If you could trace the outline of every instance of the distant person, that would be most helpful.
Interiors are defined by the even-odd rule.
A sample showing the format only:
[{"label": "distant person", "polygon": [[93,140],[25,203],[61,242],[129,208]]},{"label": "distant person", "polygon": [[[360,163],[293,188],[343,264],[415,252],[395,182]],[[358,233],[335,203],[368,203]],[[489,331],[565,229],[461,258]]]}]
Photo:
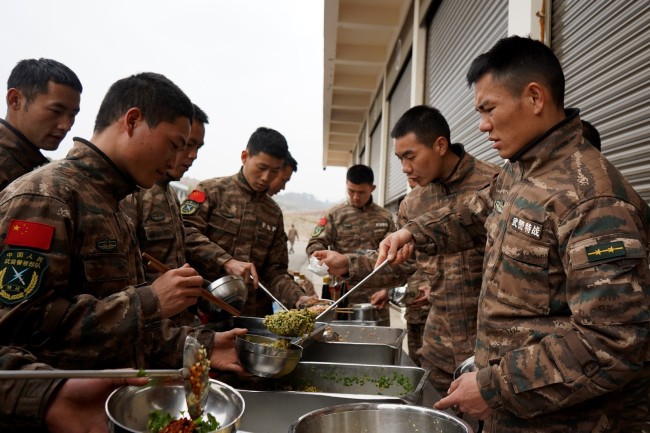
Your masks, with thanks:
[{"label": "distant person", "polygon": [[[140,249],[171,269],[181,268],[186,262],[185,257],[185,233],[180,210],[180,203],[176,193],[170,182],[180,180],[196,159],[200,148],[204,146],[205,126],[208,122],[208,117],[204,111],[193,103],[194,115],[189,138],[184,148],[177,153],[174,169],[170,169],[149,189],[140,189],[135,193],[128,196],[122,202],[123,209],[133,222],[135,227]],[[186,310],[171,318],[178,326],[195,326],[201,324],[193,306]],[[145,279],[150,285],[162,274],[151,267],[145,267]]]},{"label": "distant person", "polygon": [[277,194],[281,191],[285,189],[287,183],[291,180],[293,173],[297,172],[298,166],[297,162],[289,152],[287,157],[284,161],[283,165],[281,169],[277,175],[273,180],[268,188],[268,192],[269,196],[273,196]]},{"label": "distant person", "polygon": [[290,254],[294,253],[294,244],[296,240],[299,240],[299,237],[297,229],[296,229],[294,224],[292,224],[290,229],[287,235],[290,246],[289,252]]},{"label": "distant person", "polygon": [[238,173],[228,177],[214,178],[200,182],[183,203],[181,207],[186,233],[186,248],[188,261],[206,278],[212,281],[226,275],[236,275],[242,277],[249,287],[248,298],[241,314],[259,317],[272,314],[272,300],[265,292],[256,289],[260,280],[287,308],[294,308],[310,298],[288,273],[288,260],[287,241],[282,213],[279,207],[268,195],[268,188],[281,170],[288,153],[287,142],[283,135],[273,129],[260,127],[251,136],[245,149],[241,153],[242,166]]},{"label": "distant person", "polygon": [[201,276],[189,266],[170,270],[149,285],[145,283],[142,259],[132,224],[120,209],[120,201],[139,187],[150,188],[165,171],[174,167],[177,154],[187,143],[194,114],[192,103],[176,85],[160,74],[140,73],[119,80],[110,87],[99,108],[91,141],[75,137],[73,147],[65,158],[28,173],[10,184],[0,195],[0,345],[28,349],[39,361],[61,369],[141,368],[180,368],[186,336],[192,334],[205,346],[213,367],[243,372],[234,350],[235,336],[246,330],[235,330],[219,334],[208,330],[174,326],[168,319],[196,303],[203,289]]},{"label": "distant person", "polygon": [[11,71],[7,84],[8,89],[6,94],[7,112],[5,120],[0,119],[0,192],[13,180],[50,161],[39,150],[56,150],[73,125],[80,108],[80,96],[83,88],[76,74],[66,66],[54,60],[42,58],[22,60]]},{"label": "distant person", "polygon": [[[395,224],[390,212],[374,203],[372,199],[372,193],[375,189],[373,172],[371,168],[365,165],[359,164],[349,168],[346,175],[346,181],[348,200],[329,209],[313,230],[305,252],[310,256],[315,252],[329,249],[342,254],[352,254],[367,251],[376,251],[382,239],[388,234],[395,231]],[[368,303],[373,293],[387,287],[373,287],[367,283],[349,295],[349,304]],[[379,322],[390,325],[390,313],[388,309],[381,309],[379,313]],[[354,286],[354,280],[347,283]]]}]

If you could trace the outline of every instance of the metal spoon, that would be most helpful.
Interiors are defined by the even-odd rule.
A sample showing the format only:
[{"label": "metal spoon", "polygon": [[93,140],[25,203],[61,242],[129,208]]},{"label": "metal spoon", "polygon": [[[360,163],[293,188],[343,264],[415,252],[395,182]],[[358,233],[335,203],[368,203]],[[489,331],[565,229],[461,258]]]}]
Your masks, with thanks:
[{"label": "metal spoon", "polygon": [[335,302],[322,312],[316,317],[316,322],[329,311],[336,307],[340,302],[352,293],[352,292],[358,288],[375,274],[387,264],[389,263],[388,260],[384,260],[382,263],[375,268],[369,274],[353,287],[349,290]]},{"label": "metal spoon", "polygon": [[268,290],[262,283],[258,281],[258,286],[269,296],[277,303],[278,303],[280,307],[284,309],[286,311],[290,310],[285,306]]},{"label": "metal spoon", "polygon": [[209,375],[210,363],[208,355],[204,347],[203,347],[194,336],[186,336],[183,354],[183,370],[187,370],[188,374],[184,378],[183,382],[188,410],[191,419],[198,419],[202,414],[208,398],[209,384]]}]

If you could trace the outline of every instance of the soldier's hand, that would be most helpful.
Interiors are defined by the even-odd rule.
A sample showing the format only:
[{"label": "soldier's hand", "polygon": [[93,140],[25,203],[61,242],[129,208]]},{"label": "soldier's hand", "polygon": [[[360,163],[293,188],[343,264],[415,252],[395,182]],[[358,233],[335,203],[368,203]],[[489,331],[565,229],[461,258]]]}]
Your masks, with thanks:
[{"label": "soldier's hand", "polygon": [[329,269],[328,271],[331,275],[340,276],[347,274],[349,271],[349,260],[347,256],[338,252],[330,250],[322,250],[316,251],[311,255],[316,257],[319,261],[327,265]]},{"label": "soldier's hand", "polygon": [[404,262],[410,258],[413,252],[412,237],[411,233],[405,229],[401,229],[390,234],[380,243],[378,251],[378,256],[375,267],[382,263],[387,259],[391,264],[393,266]]},{"label": "soldier's hand", "polygon": [[388,302],[388,292],[386,289],[382,289],[372,294],[370,299],[370,303],[375,306],[379,309],[383,309],[386,305]]},{"label": "soldier's hand", "polygon": [[249,284],[248,283],[252,281],[254,288],[258,288],[258,275],[254,264],[247,262],[243,262],[235,259],[231,259],[225,262],[224,267],[225,271],[230,275],[236,275],[242,277],[245,283]]},{"label": "soldier's hand", "polygon": [[228,371],[232,371],[240,375],[248,375],[239,362],[235,349],[235,339],[237,335],[243,335],[247,333],[247,329],[239,328],[235,328],[228,331],[215,334],[210,360],[211,367],[219,370]]},{"label": "soldier's hand", "polygon": [[418,288],[418,296],[411,301],[406,306],[415,308],[424,306],[429,303],[430,286],[422,286]]},{"label": "soldier's hand", "polygon": [[108,433],[108,427],[104,404],[111,392],[118,387],[126,384],[135,385],[144,385],[148,383],[148,378],[132,378],[130,379],[68,379],[63,383],[50,401],[44,419],[47,431],[54,433]]},{"label": "soldier's hand", "polygon": [[165,272],[151,284],[151,287],[158,297],[161,307],[162,318],[168,318],[183,311],[192,305],[196,303],[202,291],[203,278],[192,268],[187,263],[183,267]]},{"label": "soldier's hand", "polygon": [[457,379],[452,382],[448,392],[448,396],[440,400],[434,404],[434,409],[443,410],[448,408],[452,408],[458,413],[463,413],[480,420],[486,420],[491,414],[492,410],[482,397],[479,390],[477,382],[477,372],[469,372],[463,374]]},{"label": "soldier's hand", "polygon": [[306,295],[304,296],[299,297],[294,306],[296,308],[300,308],[305,305],[306,305],[311,302],[319,299],[317,295],[313,295],[309,296]]}]

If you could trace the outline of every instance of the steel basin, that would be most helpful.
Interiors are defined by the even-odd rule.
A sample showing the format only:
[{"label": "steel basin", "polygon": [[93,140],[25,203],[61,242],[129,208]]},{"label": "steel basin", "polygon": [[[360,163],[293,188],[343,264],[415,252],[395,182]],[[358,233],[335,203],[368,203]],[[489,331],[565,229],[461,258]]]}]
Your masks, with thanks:
[{"label": "steel basin", "polygon": [[353,403],[318,409],[304,415],[291,425],[289,433],[382,433],[411,432],[444,433],[472,433],[472,429],[463,421],[447,413],[424,407],[389,404],[385,403]]},{"label": "steel basin", "polygon": [[291,372],[297,365],[301,358],[303,349],[299,346],[292,344],[287,350],[268,346],[277,339],[251,334],[236,336],[235,349],[241,364],[248,372],[260,377],[270,377],[274,378],[281,377]]},{"label": "steel basin", "polygon": [[[108,398],[105,404],[105,410],[108,417],[109,432],[121,433],[144,432],[148,431],[146,425],[149,413],[157,409],[163,410],[178,418],[187,414],[187,408],[183,384],[178,381],[170,381],[162,385],[138,386],[124,386],[114,391]],[[245,401],[239,392],[229,385],[211,379],[209,383],[209,392],[205,412],[210,413],[220,422],[220,428],[214,432],[225,433],[237,432],[245,407]]]}]

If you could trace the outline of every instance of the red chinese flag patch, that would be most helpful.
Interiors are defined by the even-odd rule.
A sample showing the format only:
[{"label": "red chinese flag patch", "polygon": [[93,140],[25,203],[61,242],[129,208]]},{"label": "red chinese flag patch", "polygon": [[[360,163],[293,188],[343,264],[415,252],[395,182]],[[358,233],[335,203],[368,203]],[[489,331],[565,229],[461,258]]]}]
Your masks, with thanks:
[{"label": "red chinese flag patch", "polygon": [[201,203],[205,202],[206,198],[206,196],[205,192],[197,190],[193,190],[186,199],[193,201],[197,203]]},{"label": "red chinese flag patch", "polygon": [[21,220],[12,220],[10,224],[8,232],[5,239],[5,244],[15,246],[31,247],[49,251],[54,232],[54,227],[49,225]]},{"label": "red chinese flag patch", "polygon": [[324,217],[322,217],[319,221],[319,225],[321,226],[325,226],[327,222],[327,219]]}]

